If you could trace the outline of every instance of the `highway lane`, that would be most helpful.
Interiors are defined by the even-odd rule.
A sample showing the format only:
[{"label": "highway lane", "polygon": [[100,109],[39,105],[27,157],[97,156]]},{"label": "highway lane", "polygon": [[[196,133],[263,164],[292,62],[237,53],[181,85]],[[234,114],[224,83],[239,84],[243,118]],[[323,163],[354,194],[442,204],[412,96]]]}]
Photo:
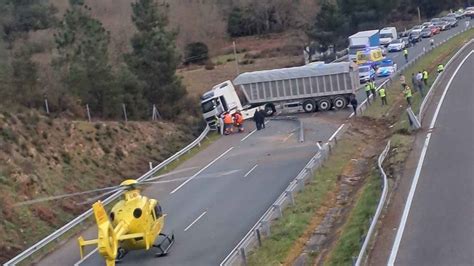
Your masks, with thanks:
[{"label": "highway lane", "polygon": [[[241,153],[245,150],[250,151],[255,148],[256,141],[261,140],[263,132],[257,132],[244,141],[247,146],[242,146],[242,136],[235,135],[221,139],[191,159],[183,163],[177,170],[186,170],[177,175],[171,175],[162,179],[170,182],[155,186],[145,193],[163,201],[165,211],[169,213],[169,220],[173,227],[167,227],[167,230],[175,230],[177,237],[177,243],[172,252],[190,258],[195,255],[187,255],[188,251],[181,251],[188,246],[181,246],[183,239],[188,242],[188,237],[197,238],[193,233],[195,228],[203,228],[204,235],[210,236],[214,239],[218,239],[222,236],[229,242],[218,246],[217,251],[210,254],[217,254],[214,259],[216,263],[227,254],[251,227],[288,184],[288,183],[312,155],[315,151],[315,141],[325,141],[335,131],[351,111],[347,110],[332,112],[299,115],[305,120],[305,125],[310,124],[305,130],[307,141],[301,147],[302,151],[296,152],[289,146],[294,145],[293,149],[301,149],[295,142],[298,134],[289,135],[295,130],[295,124],[288,123],[280,129],[280,124],[285,122],[272,122],[266,132],[270,132],[265,141],[271,146],[275,144],[269,140],[288,144],[278,145],[276,150],[283,152],[290,151],[292,155],[279,158],[279,162],[286,162],[299,154],[306,154],[287,166],[272,165],[272,159],[277,157],[272,149],[267,159],[263,153]],[[76,240],[73,238],[63,243],[54,251],[43,259],[38,265],[71,265],[79,260]],[[243,224],[238,228],[232,228],[232,232],[222,232],[217,230],[211,234],[205,234],[209,230],[202,223],[208,226],[208,221],[217,221],[220,216],[216,213],[223,211],[225,218],[232,217],[230,211],[239,201],[260,204],[248,205],[238,210],[239,219],[231,219],[228,223],[233,224]],[[184,191],[192,190],[193,200],[185,204],[185,200],[168,200],[168,194],[182,183],[184,177],[190,177],[224,152],[231,147],[235,147],[221,160],[188,183],[175,193],[179,196]],[[460,30],[461,26],[434,37],[437,43]],[[410,49],[410,57],[419,52],[429,44],[426,40]],[[399,53],[388,54],[400,66],[404,64],[403,56]],[[96,229],[92,227],[82,232],[86,237],[91,238],[96,236]],[[172,256],[159,261],[173,265],[176,258]],[[229,208],[219,208],[220,196],[229,199],[223,205]],[[254,200],[251,195],[268,194],[265,199]],[[360,90],[358,94],[359,104],[365,99],[364,90]],[[249,174],[248,178],[235,183],[231,180],[242,178],[249,171],[255,167]],[[187,226],[205,212],[206,212],[196,223],[185,232]],[[228,162],[230,157],[243,161],[236,164]],[[266,158],[265,166],[257,162],[257,158]],[[210,196],[214,193],[215,199],[201,199],[202,195]],[[215,246],[199,240],[199,245]],[[299,168],[290,168],[294,164],[302,164]],[[221,162],[227,162],[226,167],[220,167]],[[257,179],[252,177],[257,174],[264,177]],[[228,192],[234,186],[240,190]],[[211,177],[220,174],[225,174],[220,178]],[[130,257],[142,255],[131,253]],[[216,226],[215,222],[210,222],[209,225]],[[196,249],[190,248],[190,254]],[[212,256],[199,254],[203,257]],[[155,263],[152,258],[149,263]],[[234,193],[232,198],[229,193]],[[248,198],[254,201],[246,201]],[[261,183],[252,184],[257,181]],[[264,189],[255,189],[260,187]]]},{"label": "highway lane", "polygon": [[394,244],[390,263],[397,265],[474,265],[474,254],[472,250],[474,243],[474,145],[474,108],[472,104],[474,100],[474,91],[472,83],[472,77],[474,73],[474,52],[470,51],[469,55],[460,67],[458,72],[452,76],[452,83],[448,84],[448,91],[438,110],[432,123],[432,133],[428,135],[425,145],[425,154],[422,153],[412,188],[414,195],[407,203],[400,227],[400,231]]}]

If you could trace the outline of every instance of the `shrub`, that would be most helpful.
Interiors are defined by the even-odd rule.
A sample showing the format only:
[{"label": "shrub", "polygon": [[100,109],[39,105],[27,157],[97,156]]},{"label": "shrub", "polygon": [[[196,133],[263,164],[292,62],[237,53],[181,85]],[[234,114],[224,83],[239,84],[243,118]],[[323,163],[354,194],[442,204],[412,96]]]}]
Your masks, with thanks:
[{"label": "shrub", "polygon": [[192,63],[199,64],[204,64],[209,58],[208,51],[209,53],[208,48],[206,44],[202,42],[194,42],[186,45],[185,50],[185,55],[184,64],[187,65]]},{"label": "shrub", "polygon": [[208,60],[205,65],[205,69],[208,70],[213,70],[215,68],[215,64],[210,60]]}]

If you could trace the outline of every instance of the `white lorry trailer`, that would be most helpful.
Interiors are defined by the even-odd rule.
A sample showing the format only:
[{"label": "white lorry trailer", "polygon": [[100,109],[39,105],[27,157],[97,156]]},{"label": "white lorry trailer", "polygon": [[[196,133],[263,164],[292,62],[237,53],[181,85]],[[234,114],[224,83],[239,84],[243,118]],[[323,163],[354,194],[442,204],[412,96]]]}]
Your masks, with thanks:
[{"label": "white lorry trailer", "polygon": [[380,30],[380,45],[384,46],[388,46],[392,41],[397,39],[398,38],[397,29],[394,27],[386,27]]},{"label": "white lorry trailer", "polygon": [[352,61],[356,61],[356,55],[358,51],[362,51],[368,48],[373,47],[379,47],[380,45],[380,39],[379,30],[370,30],[368,31],[364,31],[358,32],[355,34],[349,37],[349,43],[348,52],[349,60]]},{"label": "white lorry trailer", "polygon": [[315,63],[297,67],[242,73],[233,82],[227,81],[214,87],[211,91],[205,93],[201,98],[201,103],[204,119],[212,128],[224,112],[233,112],[239,110],[244,112],[244,117],[252,117],[256,108],[264,108],[268,117],[276,113],[276,108],[284,109],[297,107],[306,112],[321,111],[326,111],[332,108],[341,109],[347,106],[350,95],[355,93],[359,86],[358,66],[351,62],[330,63],[332,64]]}]

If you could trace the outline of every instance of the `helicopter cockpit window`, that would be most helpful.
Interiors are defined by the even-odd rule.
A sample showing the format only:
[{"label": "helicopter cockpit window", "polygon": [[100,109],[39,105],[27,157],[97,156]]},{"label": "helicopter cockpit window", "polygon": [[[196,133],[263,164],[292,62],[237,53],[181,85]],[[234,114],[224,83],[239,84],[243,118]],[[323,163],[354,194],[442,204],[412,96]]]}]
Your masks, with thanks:
[{"label": "helicopter cockpit window", "polygon": [[156,215],[158,218],[162,216],[162,209],[160,205],[158,203],[155,207],[155,211]]},{"label": "helicopter cockpit window", "polygon": [[110,214],[110,218],[113,223],[115,216],[114,212],[111,212]]}]

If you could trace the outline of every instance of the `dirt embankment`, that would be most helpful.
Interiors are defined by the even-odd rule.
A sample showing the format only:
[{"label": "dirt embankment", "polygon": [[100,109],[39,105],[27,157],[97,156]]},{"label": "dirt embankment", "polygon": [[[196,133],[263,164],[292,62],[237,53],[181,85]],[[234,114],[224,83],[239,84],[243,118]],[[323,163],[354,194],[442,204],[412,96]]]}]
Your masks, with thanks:
[{"label": "dirt embankment", "polygon": [[25,114],[13,115],[6,113],[0,113],[0,263],[47,234],[90,206],[76,204],[87,199],[83,197],[18,207],[13,204],[29,199],[74,192],[114,185],[127,178],[135,178],[146,172],[150,161],[156,164],[175,152],[195,138],[191,129],[164,122],[102,122],[90,123],[82,121],[71,121],[63,119],[53,119],[42,116],[35,112]]}]

